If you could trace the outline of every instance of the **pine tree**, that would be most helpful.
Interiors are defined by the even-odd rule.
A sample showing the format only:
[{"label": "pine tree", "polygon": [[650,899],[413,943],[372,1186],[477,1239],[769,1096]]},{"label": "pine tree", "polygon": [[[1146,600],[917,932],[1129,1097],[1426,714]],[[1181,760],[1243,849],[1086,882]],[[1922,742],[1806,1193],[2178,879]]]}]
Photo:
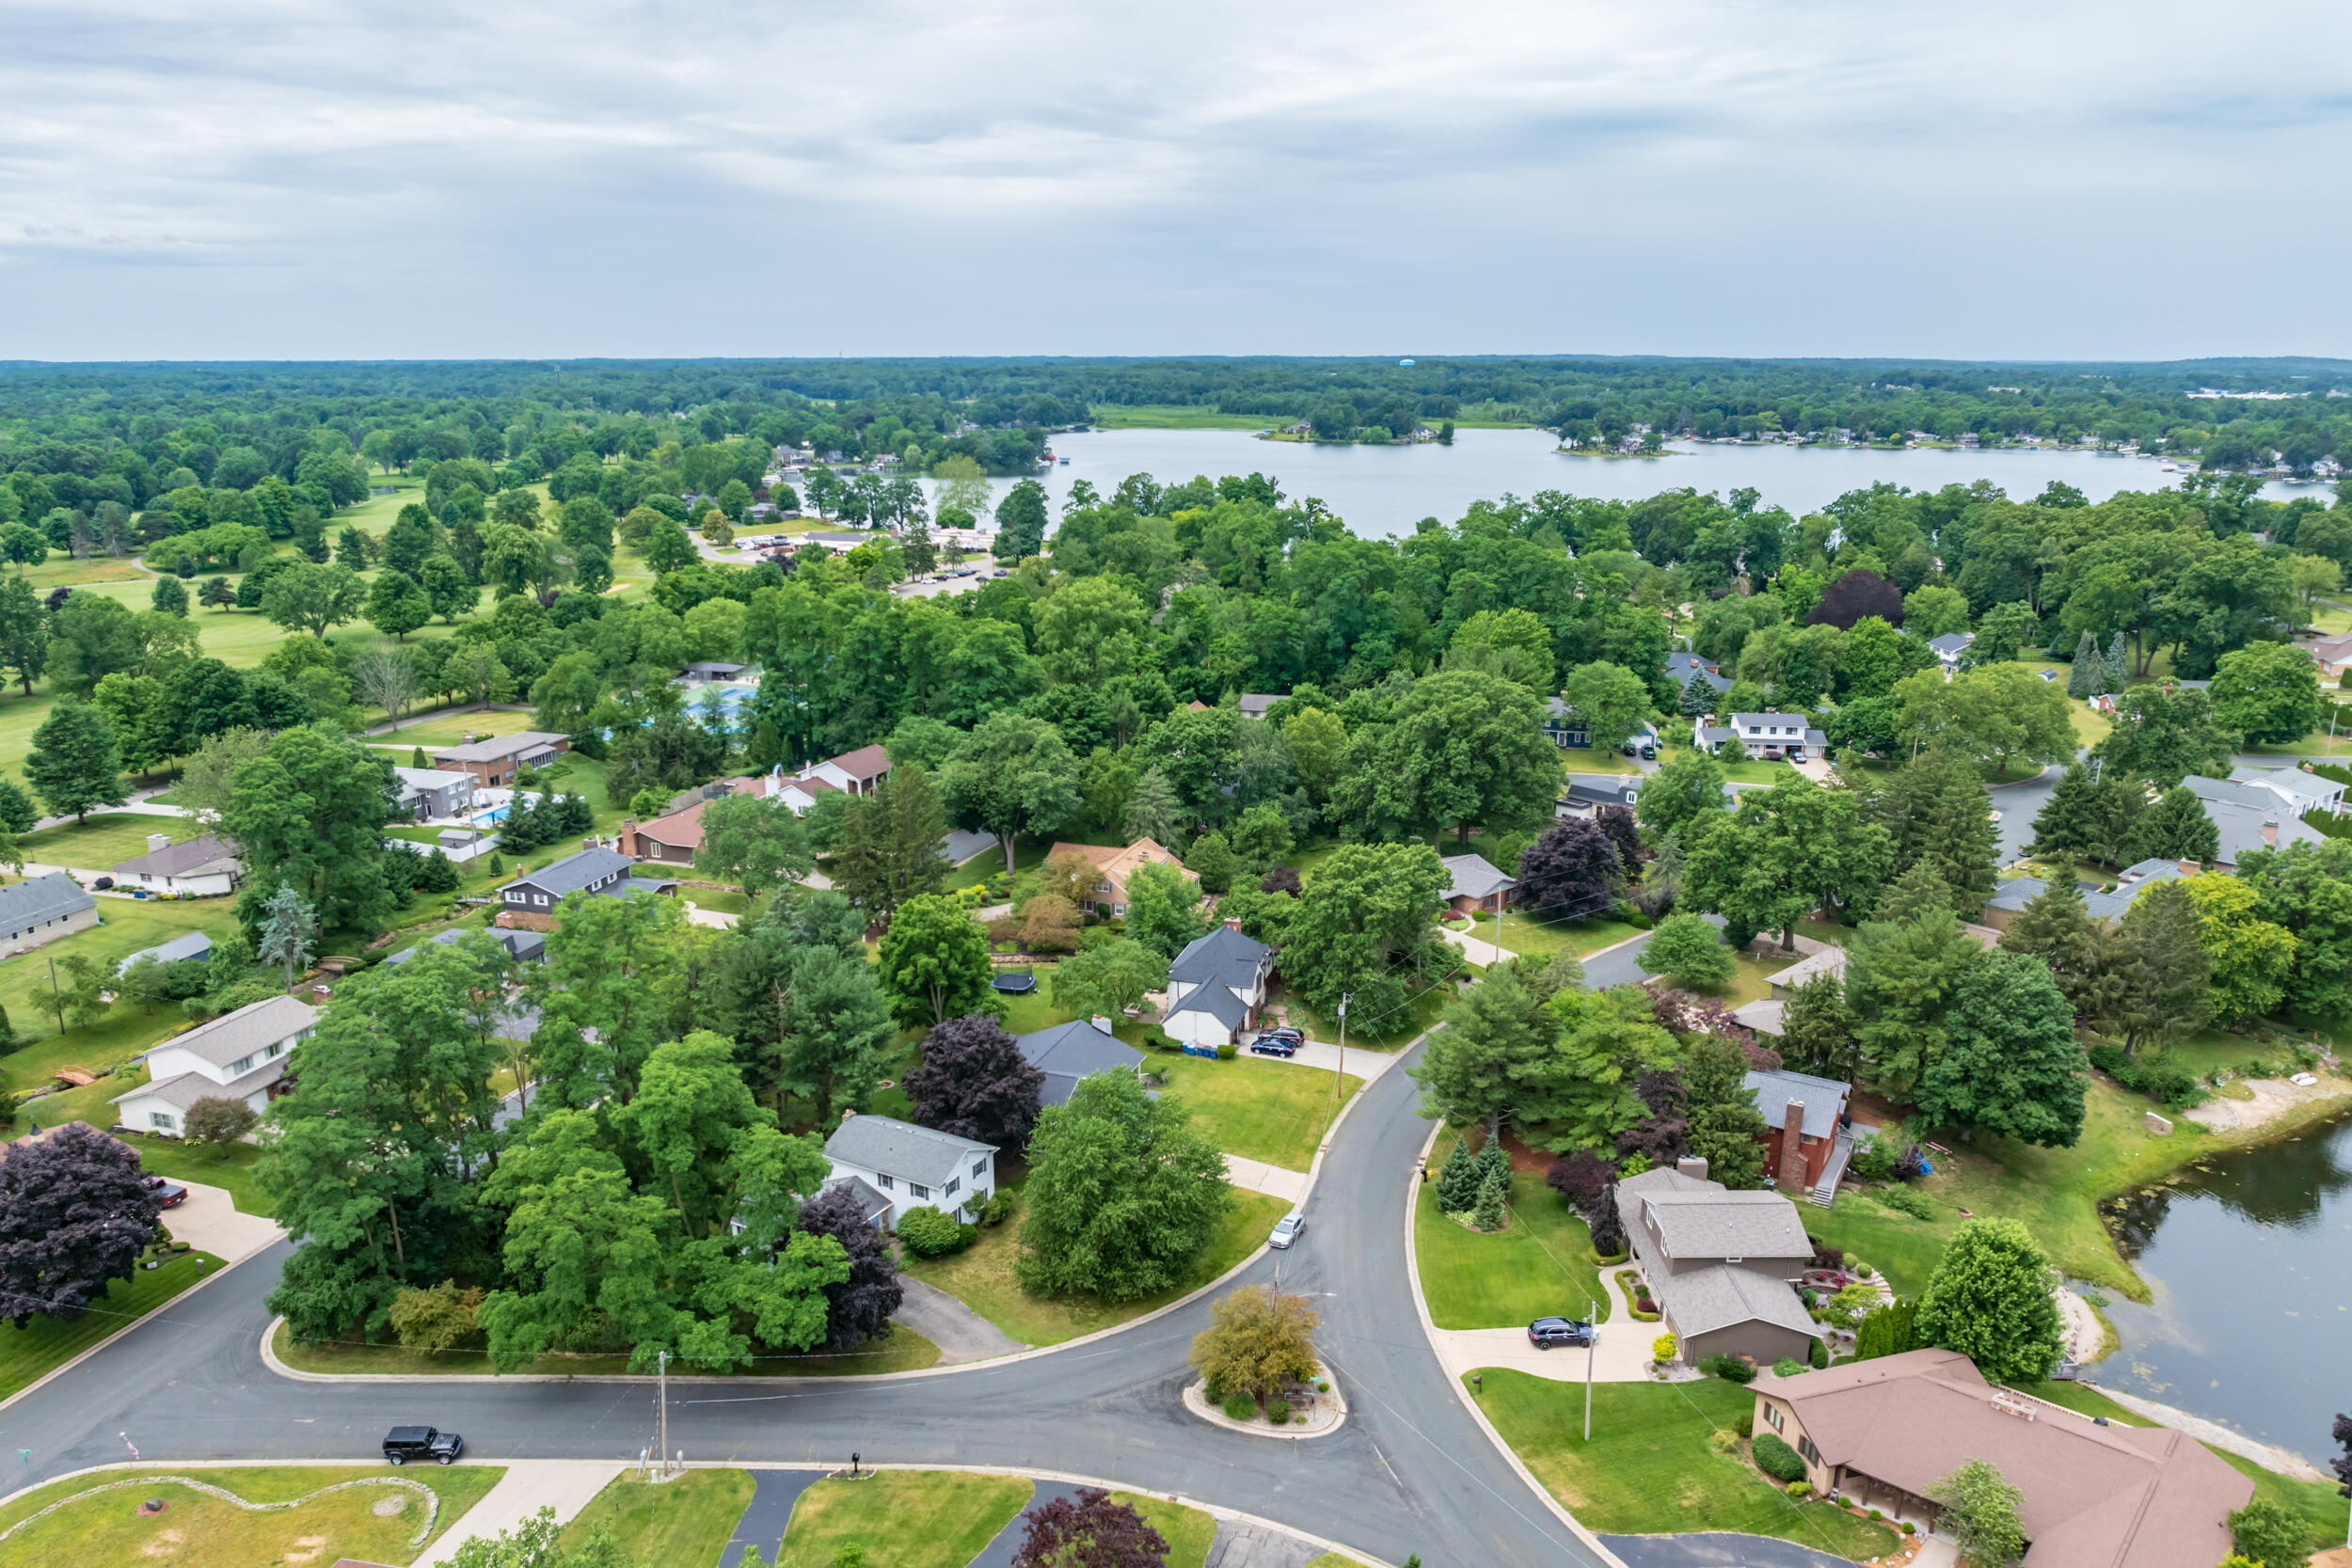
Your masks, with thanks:
[{"label": "pine tree", "polygon": [[2202,945],[2201,917],[2184,881],[2168,879],[2147,886],[2130,905],[2122,926],[2133,956],[2132,984],[2124,988],[2122,1001],[2112,1022],[2120,1027],[2127,1052],[2181,1037],[2202,1027],[2209,1012],[2210,959]]},{"label": "pine tree", "polygon": [[2131,863],[2148,859],[2192,860],[2211,863],[2218,854],[2218,831],[2198,796],[2184,784],[2166,792],[2138,816],[2126,853]]},{"label": "pine tree", "polygon": [[1800,986],[1785,1009],[1782,1035],[1777,1044],[1785,1065],[1791,1069],[1842,1081],[1851,1081],[1859,1061],[1853,1040],[1854,1017],[1846,1001],[1843,983],[1836,974],[1822,973]]},{"label": "pine tree", "polygon": [[1906,925],[1931,912],[1955,913],[1953,896],[1931,860],[1921,858],[1882,895],[1873,918]]},{"label": "pine tree", "polygon": [[2108,684],[2104,689],[2108,692],[2121,693],[2128,684],[2130,669],[2124,633],[2119,628],[2112,636],[2106,654],[2106,673]]},{"label": "pine tree", "polygon": [[1712,714],[1718,700],[1717,692],[1703,672],[1695,671],[1682,690],[1678,703],[1678,711],[1683,717],[1695,719]]},{"label": "pine tree", "polygon": [[2104,690],[2104,663],[2092,636],[2087,629],[2079,636],[2069,678],[2068,694],[2071,699],[2082,700]]},{"label": "pine tree", "polygon": [[1880,796],[1878,816],[1896,842],[1896,864],[1906,867],[1922,859],[1930,862],[1947,891],[1955,912],[1972,916],[1995,889],[1999,840],[1990,797],[1973,759],[1945,752],[1931,752],[1896,774]]},{"label": "pine tree", "polygon": [[2042,856],[2065,857],[2093,852],[2093,836],[2100,832],[2100,784],[2088,767],[2078,762],[2066,768],[2035,820],[2031,853]]},{"label": "pine tree", "polygon": [[1476,1202],[1481,1178],[1476,1160],[1468,1150],[1467,1139],[1457,1140],[1441,1167],[1437,1185],[1436,1199],[1440,1212],[1460,1212],[1471,1209]]},{"label": "pine tree", "polygon": [[1481,1181],[1500,1179],[1507,1187],[1511,1178],[1511,1166],[1508,1153],[1498,1135],[1490,1135],[1483,1147],[1477,1159],[1477,1169]]},{"label": "pine tree", "polygon": [[412,748],[412,755],[409,767],[420,769],[428,769],[431,766],[421,745]]},{"label": "pine tree", "polygon": [[1505,1227],[1508,1194],[1508,1181],[1489,1173],[1479,1185],[1472,1219],[1475,1227],[1484,1232],[1501,1231]]}]

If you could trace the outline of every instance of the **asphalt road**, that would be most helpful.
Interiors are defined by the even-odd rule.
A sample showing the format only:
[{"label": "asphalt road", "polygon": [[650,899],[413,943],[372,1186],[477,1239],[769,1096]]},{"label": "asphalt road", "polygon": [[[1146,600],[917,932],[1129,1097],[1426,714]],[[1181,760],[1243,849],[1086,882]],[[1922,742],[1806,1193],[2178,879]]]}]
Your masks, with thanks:
[{"label": "asphalt road", "polygon": [[[1500,1454],[1448,1385],[1415,1313],[1406,1269],[1406,1198],[1429,1125],[1416,1114],[1417,1085],[1400,1070],[1374,1079],[1327,1156],[1297,1246],[1260,1257],[1241,1276],[1312,1294],[1324,1317],[1318,1339],[1353,1408],[1348,1422],[1333,1435],[1291,1443],[1228,1433],[1184,1413],[1188,1341],[1209,1318],[1206,1300],[1089,1344],[1010,1363],[900,1381],[672,1379],[670,1441],[693,1462],[845,1460],[853,1449],[868,1462],[1003,1465],[1065,1472],[1174,1493],[1261,1515],[1397,1563],[1415,1552],[1430,1566],[1600,1564]],[[424,1421],[463,1433],[477,1457],[633,1458],[653,1440],[654,1391],[641,1383],[326,1384],[283,1379],[259,1358],[266,1298],[289,1248],[281,1244],[161,1312],[61,1377],[0,1411],[0,1455],[33,1450],[10,1480],[26,1481],[126,1458],[124,1433],[146,1460],[261,1458],[373,1459],[389,1426]]]}]

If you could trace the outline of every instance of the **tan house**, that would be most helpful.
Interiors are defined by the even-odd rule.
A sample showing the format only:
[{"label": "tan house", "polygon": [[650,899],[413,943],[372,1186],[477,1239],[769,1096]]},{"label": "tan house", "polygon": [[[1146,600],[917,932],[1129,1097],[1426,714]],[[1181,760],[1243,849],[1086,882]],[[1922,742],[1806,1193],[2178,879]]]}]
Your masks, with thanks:
[{"label": "tan house", "polygon": [[1774,1433],[1803,1458],[1815,1490],[1931,1527],[1941,1509],[1924,1494],[1969,1459],[1988,1461],[2023,1494],[2022,1523],[2029,1543],[2024,1568],[2211,1568],[2233,1550],[2226,1516],[2251,1497],[2254,1483],[2181,1430],[2105,1424],[1987,1381],[1966,1356],[1947,1350],[1924,1349],[1784,1377],[1766,1372],[1756,1380],[1752,1433]]},{"label": "tan house", "polygon": [[1718,1353],[1749,1356],[1765,1365],[1786,1356],[1805,1360],[1820,1331],[1795,1291],[1813,1257],[1812,1244],[1791,1201],[1772,1190],[1730,1190],[1707,1177],[1708,1161],[1693,1157],[1621,1180],[1615,1189],[1618,1215],[1637,1263],[1677,1341],[1677,1356],[1693,1363]]},{"label": "tan house", "polygon": [[28,878],[0,890],[0,956],[27,950],[101,924],[95,901],[71,876],[61,871]]},{"label": "tan house", "polygon": [[1122,847],[1062,842],[1055,843],[1047,858],[1050,863],[1057,856],[1070,855],[1086,860],[1097,868],[1099,879],[1080,901],[1082,909],[1104,917],[1121,917],[1126,913],[1128,879],[1136,868],[1147,863],[1173,866],[1188,878],[1194,877],[1174,854],[1147,836]]},{"label": "tan house", "polygon": [[544,767],[571,748],[569,736],[542,732],[524,732],[510,736],[493,737],[435,752],[431,758],[437,769],[461,771],[470,774],[479,787],[497,787],[509,785],[518,767]]},{"label": "tan house", "polygon": [[807,781],[787,780],[776,775],[755,775],[726,780],[705,786],[690,803],[641,824],[625,818],[616,836],[619,851],[636,861],[691,866],[704,842],[703,813],[712,801],[734,794],[773,798],[779,805],[801,813],[806,806],[786,799],[788,788],[807,785]]}]

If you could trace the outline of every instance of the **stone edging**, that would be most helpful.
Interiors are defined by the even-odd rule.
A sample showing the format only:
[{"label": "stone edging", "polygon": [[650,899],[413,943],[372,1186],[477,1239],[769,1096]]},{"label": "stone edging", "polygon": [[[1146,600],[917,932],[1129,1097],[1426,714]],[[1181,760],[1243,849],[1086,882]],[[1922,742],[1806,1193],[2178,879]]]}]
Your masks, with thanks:
[{"label": "stone edging", "polygon": [[[1553,1497],[1499,1433],[1458,1379],[1449,1373],[1445,1376],[1457,1399],[1517,1474],[1562,1523],[1609,1568],[1627,1568],[1626,1564]],[[1445,1125],[1440,1120],[1432,1130],[1422,1148],[1420,1164],[1406,1186],[1404,1218],[1407,1275],[1414,1305],[1428,1346],[1443,1371],[1444,1358],[1437,1351],[1435,1323],[1428,1310],[1419,1271],[1417,1251],[1413,1236],[1415,1211],[1422,1183],[1418,1177]]]},{"label": "stone edging", "polygon": [[1186,1386],[1182,1394],[1183,1402],[1188,1413],[1216,1426],[1242,1434],[1293,1442],[1322,1437],[1338,1432],[1345,1423],[1350,1412],[1335,1377],[1330,1377],[1331,1386],[1330,1395],[1337,1411],[1337,1418],[1328,1425],[1313,1432],[1295,1431],[1271,1425],[1236,1421],[1207,1402],[1203,1380],[1196,1380]]},{"label": "stone edging", "polygon": [[68,1505],[113,1490],[166,1483],[177,1484],[221,1499],[247,1512],[271,1512],[297,1507],[322,1495],[359,1487],[390,1486],[404,1488],[422,1495],[427,1502],[427,1515],[421,1527],[408,1539],[409,1546],[421,1546],[432,1532],[437,1520],[438,1496],[427,1485],[403,1478],[384,1477],[363,1478],[330,1484],[286,1502],[252,1503],[221,1487],[179,1475],[144,1475],[113,1481],[62,1497],[0,1531],[0,1541],[5,1541],[18,1530]]}]

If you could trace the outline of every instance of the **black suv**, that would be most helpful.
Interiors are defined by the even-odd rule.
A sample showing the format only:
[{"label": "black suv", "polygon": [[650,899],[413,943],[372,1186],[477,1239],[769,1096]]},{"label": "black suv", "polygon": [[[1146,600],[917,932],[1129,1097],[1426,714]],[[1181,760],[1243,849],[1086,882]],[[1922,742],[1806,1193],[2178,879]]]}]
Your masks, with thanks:
[{"label": "black suv", "polygon": [[1295,1055],[1300,1042],[1295,1038],[1280,1034],[1268,1033],[1260,1035],[1251,1042],[1249,1049],[1252,1053],[1287,1058]]},{"label": "black suv", "polygon": [[393,1428],[383,1441],[383,1453],[392,1465],[401,1465],[412,1459],[430,1459],[443,1465],[453,1464],[464,1451],[464,1440],[459,1433],[440,1432],[430,1426],[406,1426]]},{"label": "black suv", "polygon": [[1583,1347],[1593,1344],[1595,1335],[1592,1323],[1559,1317],[1549,1317],[1536,1320],[1529,1325],[1528,1333],[1531,1344],[1539,1349],[1549,1349],[1556,1346]]}]

